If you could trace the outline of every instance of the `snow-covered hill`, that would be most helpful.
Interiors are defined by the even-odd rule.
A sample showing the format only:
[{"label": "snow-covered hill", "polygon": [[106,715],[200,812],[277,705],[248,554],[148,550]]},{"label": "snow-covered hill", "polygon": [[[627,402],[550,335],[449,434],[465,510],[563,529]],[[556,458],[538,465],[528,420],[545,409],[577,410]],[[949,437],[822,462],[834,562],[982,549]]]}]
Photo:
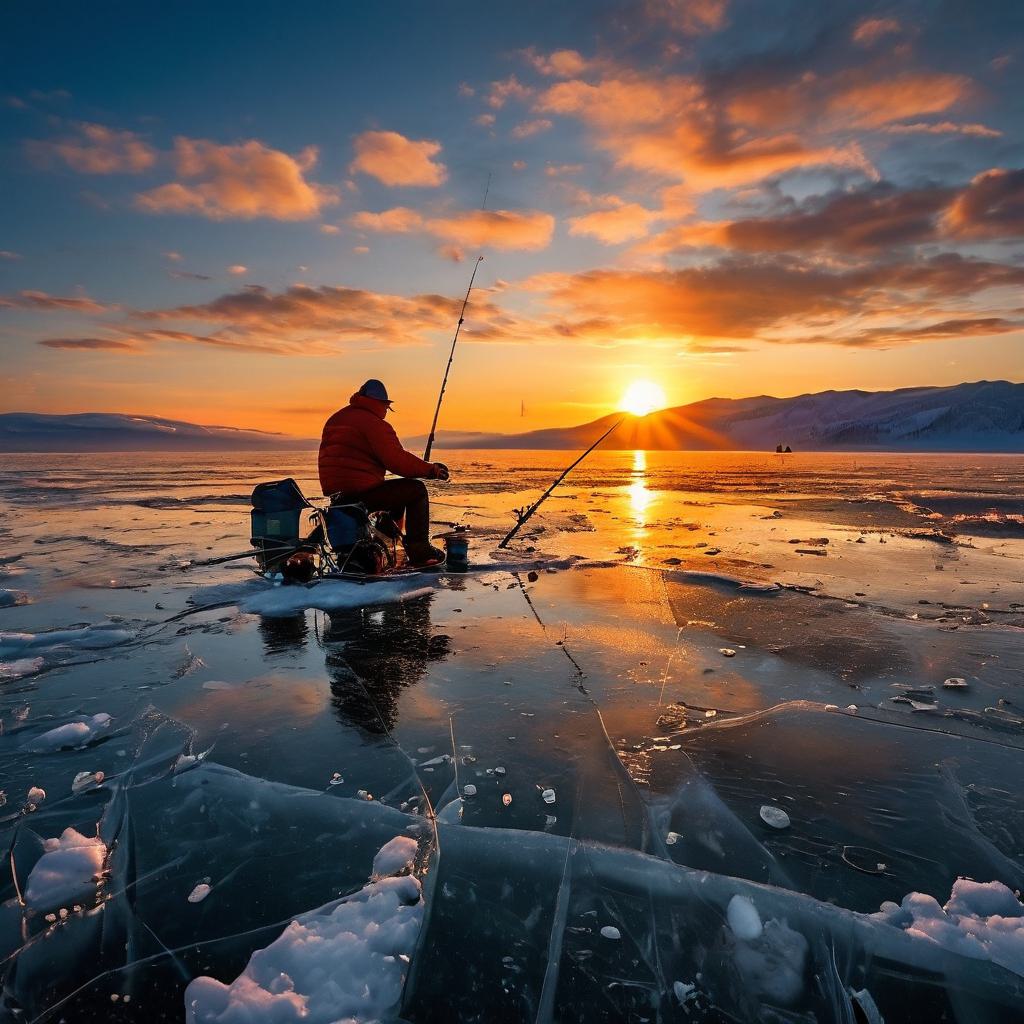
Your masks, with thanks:
[{"label": "snow-covered hill", "polygon": [[[713,399],[652,413],[642,418],[628,417],[603,446],[621,449],[708,449],[773,450],[779,442],[796,450],[855,450],[1024,452],[1024,384],[980,381],[947,387],[909,388],[886,392],[831,391],[788,398]],[[473,438],[465,447],[572,449],[586,448],[619,417],[615,414],[576,427],[536,431],[517,435],[486,435]]]}]

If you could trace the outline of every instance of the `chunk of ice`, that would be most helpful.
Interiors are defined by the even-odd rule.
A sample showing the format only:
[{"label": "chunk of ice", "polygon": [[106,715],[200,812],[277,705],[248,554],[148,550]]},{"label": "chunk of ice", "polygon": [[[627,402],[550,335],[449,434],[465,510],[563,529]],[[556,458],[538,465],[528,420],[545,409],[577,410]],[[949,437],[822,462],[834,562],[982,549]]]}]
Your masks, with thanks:
[{"label": "chunk of ice", "polygon": [[621,938],[621,934],[618,928],[610,925],[606,925],[601,928],[600,933],[603,937],[612,940],[618,940]]},{"label": "chunk of ice", "polygon": [[79,749],[89,744],[111,726],[112,718],[108,713],[99,713],[90,717],[82,717],[50,730],[29,741],[23,748],[31,752],[47,752],[70,748]]},{"label": "chunk of ice", "polygon": [[193,904],[201,902],[207,897],[212,890],[208,883],[203,882],[196,885],[187,897],[188,902]]},{"label": "chunk of ice", "polygon": [[790,818],[786,811],[774,805],[762,805],[759,812],[760,817],[764,823],[773,828],[781,830],[789,827],[791,823]]},{"label": "chunk of ice", "polygon": [[556,803],[556,795],[554,789],[548,788],[542,791],[541,795],[544,802],[549,805]]},{"label": "chunk of ice", "polygon": [[95,894],[96,883],[101,874],[108,849],[99,837],[86,837],[70,826],[58,837],[44,840],[44,852],[29,874],[25,892],[26,903],[30,909],[37,911],[53,910],[76,901],[86,901]]},{"label": "chunk of ice", "polygon": [[763,925],[759,914],[753,903],[748,897],[737,894],[732,897],[727,907],[727,922],[735,937],[744,941],[752,941],[760,937],[763,931]]},{"label": "chunk of ice", "polygon": [[105,773],[101,771],[91,772],[82,771],[76,774],[72,783],[72,792],[76,794],[99,787],[103,782],[105,778]]}]

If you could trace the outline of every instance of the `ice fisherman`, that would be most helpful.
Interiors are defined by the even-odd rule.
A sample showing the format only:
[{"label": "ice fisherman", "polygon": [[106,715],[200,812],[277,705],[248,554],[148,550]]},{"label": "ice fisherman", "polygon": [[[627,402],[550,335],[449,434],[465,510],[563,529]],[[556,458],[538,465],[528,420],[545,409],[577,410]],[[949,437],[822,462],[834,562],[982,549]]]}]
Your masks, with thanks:
[{"label": "ice fisherman", "polygon": [[[404,449],[394,429],[385,419],[392,406],[385,384],[370,378],[351,397],[347,406],[334,413],[325,424],[319,449],[318,464],[322,493],[336,503],[359,502],[370,511],[387,511],[398,521],[405,517],[405,549],[411,564],[420,568],[444,562],[444,552],[429,543],[429,498],[423,479],[449,480],[449,470],[443,463],[429,463]],[[389,471],[398,478],[384,479]]]}]

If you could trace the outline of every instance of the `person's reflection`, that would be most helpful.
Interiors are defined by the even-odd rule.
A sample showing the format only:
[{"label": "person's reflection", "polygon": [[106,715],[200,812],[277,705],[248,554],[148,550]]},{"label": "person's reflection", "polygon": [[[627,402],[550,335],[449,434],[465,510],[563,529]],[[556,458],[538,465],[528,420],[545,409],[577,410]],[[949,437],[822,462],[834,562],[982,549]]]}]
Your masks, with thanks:
[{"label": "person's reflection", "polygon": [[266,655],[279,655],[295,650],[301,650],[307,639],[309,628],[306,612],[302,612],[294,616],[278,617],[261,616],[258,625]]},{"label": "person's reflection", "polygon": [[343,724],[351,724],[375,735],[392,730],[397,723],[401,690],[422,680],[430,663],[444,660],[449,652],[451,637],[432,633],[430,614],[431,594],[420,598],[373,608],[328,612],[321,641],[325,652],[333,705]]}]

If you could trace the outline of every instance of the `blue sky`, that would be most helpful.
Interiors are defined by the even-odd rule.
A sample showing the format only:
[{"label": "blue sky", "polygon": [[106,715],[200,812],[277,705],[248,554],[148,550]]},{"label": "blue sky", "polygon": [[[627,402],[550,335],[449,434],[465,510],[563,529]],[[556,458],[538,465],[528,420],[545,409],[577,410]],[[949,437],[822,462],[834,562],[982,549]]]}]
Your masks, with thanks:
[{"label": "blue sky", "polygon": [[[655,379],[673,404],[709,397],[855,387],[878,388],[1024,375],[1019,289],[1024,282],[1024,5],[1016,3],[761,3],[732,0],[573,4],[329,4],[21,5],[8,11],[0,61],[0,335],[4,410],[143,412],[307,434],[368,375],[384,377],[399,398],[399,427],[413,432],[425,426],[474,256],[485,255],[443,425],[467,429],[511,429],[585,420],[609,410],[631,379]],[[487,212],[478,212],[490,176]]]}]

